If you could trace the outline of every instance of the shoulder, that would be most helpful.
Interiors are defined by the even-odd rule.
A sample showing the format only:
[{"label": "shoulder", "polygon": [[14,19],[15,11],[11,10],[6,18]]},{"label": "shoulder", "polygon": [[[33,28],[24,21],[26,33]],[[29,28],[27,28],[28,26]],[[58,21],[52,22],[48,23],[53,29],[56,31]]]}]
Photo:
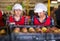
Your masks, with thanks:
[{"label": "shoulder", "polygon": [[51,22],[52,21],[54,20],[52,17],[48,16],[48,20],[49,18]]},{"label": "shoulder", "polygon": [[9,16],[9,19],[13,19],[13,16]]},{"label": "shoulder", "polygon": [[21,16],[24,18],[30,19],[32,17],[28,16]]},{"label": "shoulder", "polygon": [[14,16],[9,16],[9,18],[12,18]]},{"label": "shoulder", "polygon": [[51,16],[48,16],[46,17],[51,19]]},{"label": "shoulder", "polygon": [[21,16],[21,18],[25,18],[25,16]]}]

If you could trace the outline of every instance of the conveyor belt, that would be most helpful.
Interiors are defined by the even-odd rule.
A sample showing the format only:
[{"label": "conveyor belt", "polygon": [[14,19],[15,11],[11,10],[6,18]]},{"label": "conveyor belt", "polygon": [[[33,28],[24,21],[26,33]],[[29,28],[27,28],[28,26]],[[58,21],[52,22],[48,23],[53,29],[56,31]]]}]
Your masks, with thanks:
[{"label": "conveyor belt", "polygon": [[12,39],[15,40],[39,40],[37,41],[44,40],[55,40],[60,39],[60,34],[47,33],[16,33],[18,34],[15,33],[10,34],[12,35]]}]

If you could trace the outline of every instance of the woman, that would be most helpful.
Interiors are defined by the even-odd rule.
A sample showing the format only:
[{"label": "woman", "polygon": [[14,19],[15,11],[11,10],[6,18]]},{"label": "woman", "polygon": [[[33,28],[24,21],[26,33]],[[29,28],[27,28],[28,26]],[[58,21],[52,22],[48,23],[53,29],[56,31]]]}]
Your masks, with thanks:
[{"label": "woman", "polygon": [[[44,26],[53,26],[54,24],[54,20],[49,16],[48,16],[46,12],[47,12],[47,8],[43,3],[40,3],[36,4],[34,9],[34,13],[38,15],[39,16],[34,16],[33,19],[33,24],[35,25],[39,25],[43,27]],[[54,40],[47,40],[50,41],[56,41]],[[48,41],[46,40],[41,40],[44,41]]]},{"label": "woman", "polygon": [[33,17],[33,24],[35,25],[46,26],[50,26],[54,25],[54,20],[49,16],[48,16],[46,12],[47,12],[47,8],[44,4],[40,3],[39,3],[35,5],[34,12],[36,14],[38,14],[38,17],[36,16]]},{"label": "woman", "polygon": [[[12,9],[14,13],[13,15],[9,16],[8,20],[7,20],[7,24],[9,24],[9,27],[10,25],[24,25],[28,23],[28,18],[26,18],[26,16],[22,16],[23,10],[22,6],[20,4],[15,4]],[[17,32],[20,32],[20,28],[16,27],[14,28],[14,32],[18,33]],[[18,31],[16,32],[16,31]]]},{"label": "woman", "polygon": [[1,14],[3,14],[1,10],[0,11],[0,28],[1,26],[5,26],[5,25],[3,21],[3,15]]},{"label": "woman", "polygon": [[8,19],[9,24],[21,25],[25,25],[26,20],[25,22],[25,16],[22,16],[23,10],[22,6],[19,4],[15,4],[12,9],[14,13],[12,17],[11,15]]}]

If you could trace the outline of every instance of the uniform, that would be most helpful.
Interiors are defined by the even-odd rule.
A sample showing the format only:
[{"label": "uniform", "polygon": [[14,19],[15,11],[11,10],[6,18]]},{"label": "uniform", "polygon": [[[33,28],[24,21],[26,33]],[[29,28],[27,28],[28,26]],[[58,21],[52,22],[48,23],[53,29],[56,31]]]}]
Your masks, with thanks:
[{"label": "uniform", "polygon": [[2,13],[0,10],[0,26],[4,26],[3,18]]},{"label": "uniform", "polygon": [[13,23],[14,21],[15,25],[24,25],[25,23],[25,17],[23,15],[17,22],[12,15],[11,17],[10,15],[9,19],[9,23]]},{"label": "uniform", "polygon": [[50,16],[45,18],[43,21],[43,23],[40,22],[38,17],[34,16],[34,18],[32,18],[33,24],[35,25],[46,26],[53,26],[54,25],[54,21]]}]

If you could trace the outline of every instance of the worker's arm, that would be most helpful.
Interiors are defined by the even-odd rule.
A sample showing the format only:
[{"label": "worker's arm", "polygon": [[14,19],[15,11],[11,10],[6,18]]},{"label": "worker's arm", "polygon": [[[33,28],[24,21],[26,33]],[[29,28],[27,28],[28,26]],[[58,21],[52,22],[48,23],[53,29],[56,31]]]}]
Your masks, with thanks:
[{"label": "worker's arm", "polygon": [[51,18],[51,26],[52,26],[56,25],[54,24],[54,20],[55,19]]}]

